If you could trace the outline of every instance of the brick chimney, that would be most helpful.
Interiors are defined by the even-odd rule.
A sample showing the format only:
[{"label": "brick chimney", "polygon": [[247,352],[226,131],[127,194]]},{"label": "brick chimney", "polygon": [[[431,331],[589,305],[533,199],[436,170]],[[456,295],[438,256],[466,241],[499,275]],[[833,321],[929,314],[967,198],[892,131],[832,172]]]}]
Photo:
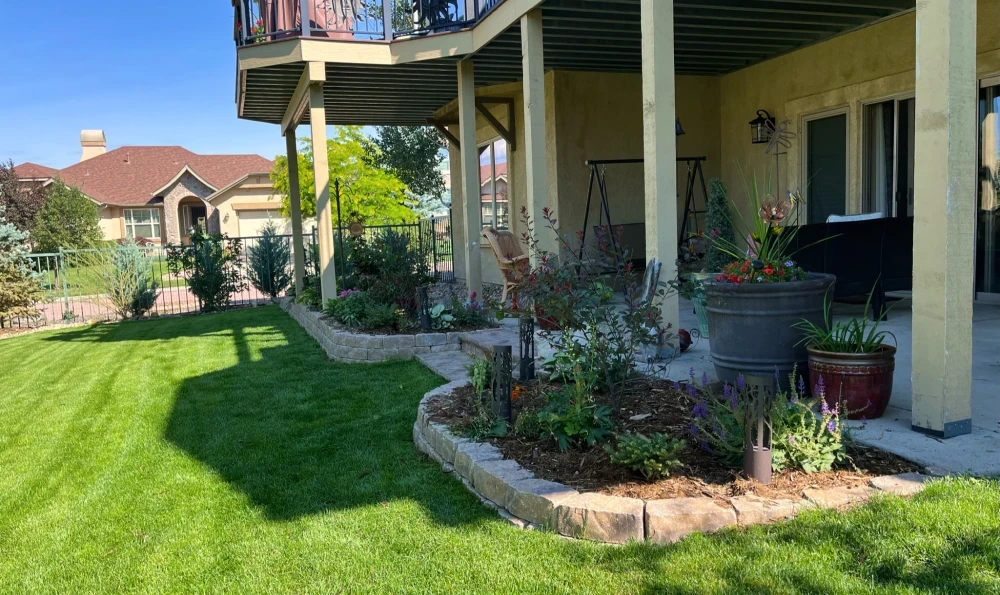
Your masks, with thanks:
[{"label": "brick chimney", "polygon": [[80,160],[81,162],[106,153],[106,138],[103,130],[82,130],[80,137],[82,152]]}]

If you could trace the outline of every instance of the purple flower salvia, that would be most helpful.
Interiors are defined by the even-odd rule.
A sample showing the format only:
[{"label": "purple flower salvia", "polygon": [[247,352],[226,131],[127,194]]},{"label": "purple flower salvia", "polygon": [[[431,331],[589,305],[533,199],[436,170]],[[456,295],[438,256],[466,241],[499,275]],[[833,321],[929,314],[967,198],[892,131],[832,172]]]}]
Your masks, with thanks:
[{"label": "purple flower salvia", "polygon": [[692,380],[696,377],[696,375],[695,371],[693,367],[692,366],[689,370],[689,375]]},{"label": "purple flower salvia", "polygon": [[699,443],[700,448],[704,451],[708,452],[712,451],[707,441],[703,439]]},{"label": "purple flower salvia", "polygon": [[789,434],[787,438],[789,445],[793,445],[795,442],[795,440],[794,435]]},{"label": "purple flower salvia", "polygon": [[690,396],[695,397],[697,396],[697,391],[696,387],[692,384],[687,384],[686,386],[687,392],[688,392]]},{"label": "purple flower salvia", "polygon": [[799,394],[804,394],[805,392],[806,387],[804,378],[800,375],[798,382],[798,390]]},{"label": "purple flower salvia", "polygon": [[709,382],[709,379],[707,375],[707,372],[703,372],[701,379],[701,382],[702,386],[708,386]]},{"label": "purple flower salvia", "polygon": [[693,411],[695,417],[700,419],[704,419],[708,417],[708,407],[706,401],[700,401],[694,406]]},{"label": "purple flower salvia", "polygon": [[741,374],[740,374],[737,379],[737,388],[740,390],[744,390],[746,385],[745,379],[743,375]]},{"label": "purple flower salvia", "polygon": [[775,380],[780,380],[780,375],[779,370],[777,366],[775,366],[774,376]]},{"label": "purple flower salvia", "polygon": [[691,435],[695,437],[699,435],[699,427],[695,424],[693,422],[689,428],[689,433],[690,431]]},{"label": "purple flower salvia", "polygon": [[821,411],[822,415],[829,415],[831,411],[825,399],[822,402],[821,407]]},{"label": "purple flower salvia", "polygon": [[836,422],[832,419],[828,422],[827,426],[827,430],[831,433],[835,433],[836,429]]}]

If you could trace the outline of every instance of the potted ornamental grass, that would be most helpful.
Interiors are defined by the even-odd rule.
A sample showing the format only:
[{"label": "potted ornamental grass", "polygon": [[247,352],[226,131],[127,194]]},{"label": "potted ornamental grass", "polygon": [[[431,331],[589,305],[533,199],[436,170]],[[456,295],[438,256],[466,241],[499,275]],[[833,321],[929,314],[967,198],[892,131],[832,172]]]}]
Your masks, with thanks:
[{"label": "potted ornamental grass", "polygon": [[719,380],[734,384],[740,375],[785,378],[797,367],[806,368],[807,350],[802,342],[803,332],[796,324],[802,319],[821,326],[824,322],[824,299],[836,280],[833,275],[807,272],[795,262],[797,228],[794,224],[796,209],[803,201],[800,192],[789,192],[781,200],[770,193],[770,174],[762,188],[754,172],[748,180],[741,170],[745,192],[752,214],[746,218],[732,201],[730,210],[734,227],[746,240],[746,247],[724,236],[713,237],[713,246],[728,256],[728,262],[714,278],[704,282],[710,337],[710,350]]},{"label": "potted ornamental grass", "polygon": [[803,333],[802,343],[807,348],[810,385],[820,388],[829,407],[846,411],[849,419],[873,419],[883,416],[892,393],[896,346],[885,343],[887,336],[896,342],[895,335],[879,328],[880,320],[869,320],[870,295],[863,315],[844,321],[832,321],[829,302],[824,304],[825,320],[819,324],[804,318],[792,326]]}]

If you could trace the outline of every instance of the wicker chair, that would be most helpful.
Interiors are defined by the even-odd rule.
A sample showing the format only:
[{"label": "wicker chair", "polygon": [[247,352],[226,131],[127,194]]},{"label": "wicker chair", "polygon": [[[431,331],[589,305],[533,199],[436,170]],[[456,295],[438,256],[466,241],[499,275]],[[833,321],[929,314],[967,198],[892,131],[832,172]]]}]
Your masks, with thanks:
[{"label": "wicker chair", "polygon": [[512,300],[516,301],[516,286],[530,271],[530,264],[528,256],[524,252],[522,245],[510,231],[498,230],[491,228],[485,228],[482,233],[492,248],[504,280],[501,299],[501,303],[505,303],[508,295],[513,290]]}]

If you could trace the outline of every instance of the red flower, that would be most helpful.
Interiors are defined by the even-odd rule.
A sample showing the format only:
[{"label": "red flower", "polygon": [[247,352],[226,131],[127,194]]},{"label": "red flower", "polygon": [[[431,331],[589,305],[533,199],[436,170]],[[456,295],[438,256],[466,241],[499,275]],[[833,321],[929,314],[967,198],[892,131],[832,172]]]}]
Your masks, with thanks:
[{"label": "red flower", "polygon": [[767,265],[763,270],[764,273],[768,275],[773,275],[775,271],[770,265]]}]

